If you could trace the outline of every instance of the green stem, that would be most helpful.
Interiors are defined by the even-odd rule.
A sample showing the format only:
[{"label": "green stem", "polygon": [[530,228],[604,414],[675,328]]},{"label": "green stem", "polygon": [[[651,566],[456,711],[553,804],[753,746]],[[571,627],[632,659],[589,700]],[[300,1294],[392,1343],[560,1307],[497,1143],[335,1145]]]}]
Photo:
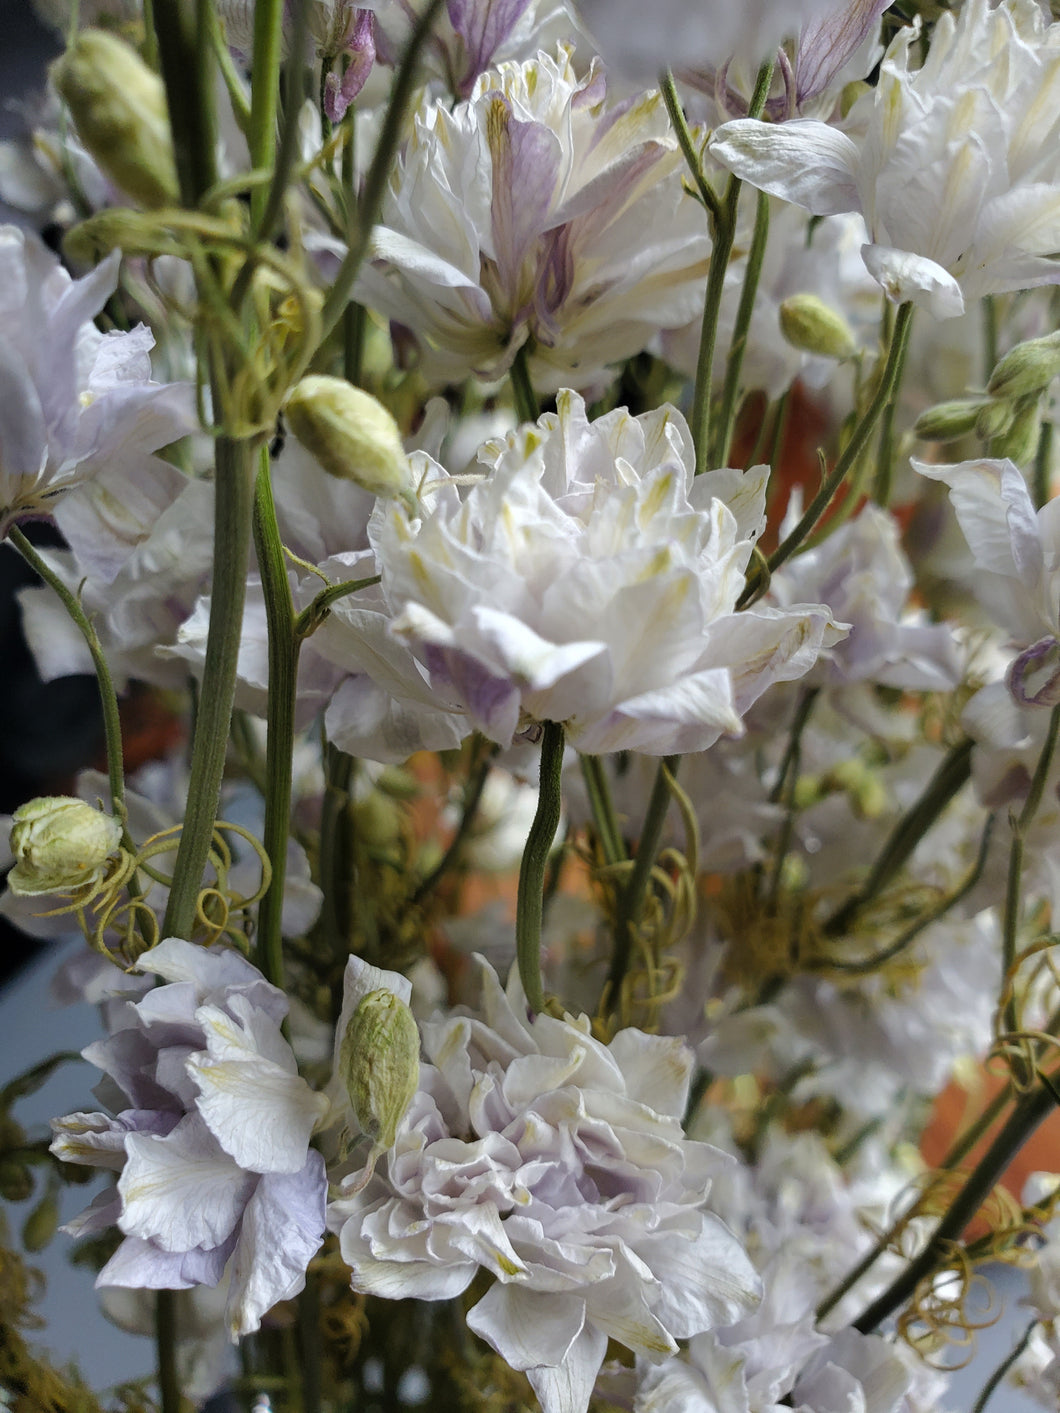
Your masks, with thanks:
[{"label": "green stem", "polygon": [[161,1289],[156,1292],[155,1303],[155,1333],[161,1413],[180,1413],[182,1403],[176,1357],[176,1291],[167,1289]]},{"label": "green stem", "polygon": [[1039,1322],[1036,1317],[1028,1325],[1008,1356],[997,1366],[984,1386],[970,1413],[984,1413],[993,1395],[1005,1377],[1028,1346],[1032,1335]]},{"label": "green stem", "polygon": [[626,853],[615,811],[602,757],[579,753],[579,760],[597,834],[606,865],[613,865],[625,859]]},{"label": "green stem", "polygon": [[894,374],[892,391],[882,415],[877,451],[877,458],[872,497],[875,503],[886,508],[891,498],[894,468],[893,427],[908,349],[908,336],[901,347],[899,362]]},{"label": "green stem", "polygon": [[254,228],[259,236],[266,239],[270,237],[282,213],[284,197],[299,157],[300,135],[299,119],[305,92],[305,67],[299,58],[306,50],[308,39],[308,11],[310,0],[296,0],[293,9],[289,50],[290,58],[286,67],[284,89],[283,119],[278,150],[275,146],[275,113],[273,132],[272,178],[259,220],[255,221]]},{"label": "green stem", "polygon": [[519,972],[530,1010],[541,1013],[545,1004],[540,961],[544,884],[547,863],[561,816],[561,780],[564,749],[564,729],[561,723],[545,722],[543,726],[538,807],[528,837],[520,869],[516,910],[516,947]]},{"label": "green stem", "polygon": [[784,803],[785,813],[776,847],[771,878],[767,896],[770,909],[775,910],[780,892],[784,864],[791,846],[794,831],[796,791],[801,763],[801,746],[802,736],[820,689],[812,686],[802,692],[791,728],[787,747],[776,783],[770,797],[771,803]]},{"label": "green stem", "polygon": [[681,105],[671,71],[667,70],[660,78],[660,90],[680,148],[704,206],[715,220],[721,218],[722,208],[716,193],[706,177]]},{"label": "green stem", "polygon": [[188,801],[163,928],[163,936],[190,937],[217,812],[234,698],[251,534],[255,449],[251,442],[220,436],[216,444],[215,519],[210,622],[188,786]]},{"label": "green stem", "polygon": [[300,613],[295,621],[295,632],[299,640],[309,637],[327,618],[334,603],[347,596],[364,588],[380,583],[380,575],[373,575],[363,579],[342,581],[329,586],[316,595],[309,605]]},{"label": "green stem", "polygon": [[770,202],[767,193],[759,192],[757,196],[755,225],[746,265],[743,284],[730,347],[714,446],[709,459],[712,466],[727,466],[736,417],[743,360],[769,234]]},{"label": "green stem", "polygon": [[80,632],[91,656],[98,684],[102,713],[112,811],[124,821],[125,809],[125,794],[121,724],[117,695],[101,643],[77,596],[50,567],[18,526],[10,526],[7,536],[26,562],[57,596]]},{"label": "green stem", "polygon": [[[907,302],[898,309],[886,364],[876,393],[854,430],[831,475],[826,478],[798,523],[769,559],[769,568],[772,573],[792,555],[815,526],[860,455],[894,391],[904,360],[914,306]],[[755,594],[756,587],[749,584],[737,607],[745,606]]]},{"label": "green stem", "polygon": [[[252,83],[249,131],[247,135],[250,163],[253,169],[271,170],[275,162],[284,11],[284,0],[256,0],[253,13]],[[251,194],[251,214],[252,228],[259,236],[265,233],[262,219],[269,203],[269,193],[264,187],[256,187]]]},{"label": "green stem", "polygon": [[177,170],[183,205],[192,209],[216,181],[216,124],[213,84],[211,35],[213,7],[209,0],[155,0],[154,24],[174,143]]},{"label": "green stem", "polygon": [[268,448],[262,447],[259,456],[254,509],[253,532],[266,609],[268,636],[268,687],[263,844],[272,868],[271,882],[259,905],[257,946],[260,968],[269,981],[282,989],[284,982],[282,938],[282,914],[292,794],[292,772],[300,640],[296,633],[294,609],[273,498]]},{"label": "green stem", "polygon": [[971,770],[972,740],[966,739],[951,749],[941,763],[919,799],[896,823],[862,887],[825,922],[824,929],[827,935],[835,936],[848,930],[858,912],[876,897],[890,882],[909,858],[920,841],[969,778]]},{"label": "green stem", "polygon": [[517,352],[508,373],[517,414],[521,422],[536,422],[540,411],[529,373],[529,356],[527,346],[524,342]]},{"label": "green stem", "polygon": [[957,1167],[996,1121],[1011,1099],[1013,1091],[1011,1085],[1006,1085],[989,1102],[981,1113],[955,1140],[939,1165],[939,1169],[949,1171]]},{"label": "green stem", "polygon": [[376,221],[401,137],[405,114],[414,86],[419,56],[445,0],[429,0],[412,33],[395,76],[376,149],[366,177],[358,210],[357,227],[346,254],[333,280],[322,310],[321,341],[327,338],[338,322],[349,300],[356,277],[369,246],[372,230]]},{"label": "green stem", "polygon": [[320,1278],[313,1270],[307,1272],[305,1288],[298,1298],[298,1324],[302,1374],[303,1413],[319,1413],[322,1408],[322,1371]]},{"label": "green stem", "polygon": [[629,882],[620,897],[616,914],[615,933],[615,948],[607,981],[607,992],[611,1005],[615,1004],[631,958],[634,929],[642,911],[645,896],[655,862],[672,795],[670,781],[676,773],[681,757],[676,755],[663,758],[658,767]]},{"label": "green stem", "polygon": [[928,1244],[880,1296],[871,1303],[852,1326],[862,1333],[869,1333],[898,1309],[912,1296],[920,1284],[945,1258],[952,1243],[957,1241],[1018,1152],[1054,1108],[1056,1103],[1052,1089],[1044,1084],[1039,1084],[1023,1097],[938,1224]]}]

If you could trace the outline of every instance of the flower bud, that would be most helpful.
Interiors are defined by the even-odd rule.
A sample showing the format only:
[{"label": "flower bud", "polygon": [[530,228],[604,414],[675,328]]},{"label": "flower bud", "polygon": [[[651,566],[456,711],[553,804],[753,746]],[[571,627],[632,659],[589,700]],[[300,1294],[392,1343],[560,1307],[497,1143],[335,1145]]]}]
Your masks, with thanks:
[{"label": "flower bud", "polygon": [[967,399],[940,403],[922,413],[914,425],[913,432],[918,439],[945,442],[955,440],[972,432],[975,427],[980,413],[986,405],[982,399]]},{"label": "flower bud", "polygon": [[354,482],[377,496],[392,497],[411,490],[411,474],[398,427],[388,410],[374,397],[340,378],[312,374],[302,379],[291,393],[285,408],[289,428],[329,475]]},{"label": "flower bud", "polygon": [[400,1124],[418,1088],[419,1076],[419,1036],[416,1022],[407,1004],[387,988],[381,988],[364,995],[349,1021],[340,1049],[340,1065],[353,1111],[363,1132],[375,1142],[377,1149],[384,1151],[393,1145]]},{"label": "flower bud", "polygon": [[122,834],[122,822],[79,799],[71,797],[39,797],[18,808],[12,817],[11,848],[17,862],[8,877],[9,890],[16,895],[31,896],[75,891],[98,883],[104,874],[108,860],[118,851]]},{"label": "flower bud", "polygon": [[1003,400],[990,401],[982,407],[976,420],[976,435],[986,442],[1007,433],[1015,418],[1015,411],[1010,402]]},{"label": "flower bud", "polygon": [[992,458],[1001,459],[1007,458],[1019,465],[1026,465],[1035,456],[1041,432],[1040,395],[1032,395],[1015,405],[1013,418],[1010,425],[990,442],[989,453]]},{"label": "flower bud", "polygon": [[1025,342],[1010,350],[996,365],[987,386],[987,392],[994,397],[1013,400],[1041,393],[1060,371],[1060,331],[1047,336]]},{"label": "flower bud", "polygon": [[80,138],[107,176],[140,205],[153,208],[176,203],[179,191],[164,84],[142,60],[134,49],[112,33],[88,28],[50,69],[53,83],[70,110]]},{"label": "flower bud", "polygon": [[44,1249],[55,1235],[58,1229],[60,1217],[59,1204],[56,1195],[53,1191],[48,1191],[30,1213],[23,1224],[22,1233],[23,1246],[27,1252],[35,1253]]},{"label": "flower bud", "polygon": [[780,327],[785,339],[797,349],[813,354],[841,360],[849,358],[857,352],[853,333],[844,318],[814,294],[804,293],[792,296],[781,303],[779,314]]}]

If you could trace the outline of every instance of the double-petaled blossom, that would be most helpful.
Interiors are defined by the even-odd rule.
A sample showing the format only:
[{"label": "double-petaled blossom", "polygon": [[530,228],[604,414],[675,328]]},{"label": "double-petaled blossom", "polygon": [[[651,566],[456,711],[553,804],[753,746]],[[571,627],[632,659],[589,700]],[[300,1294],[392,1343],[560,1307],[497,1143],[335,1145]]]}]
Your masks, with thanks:
[{"label": "double-petaled blossom", "polygon": [[83,1053],[107,1075],[100,1093],[111,1101],[112,1113],[75,1113],[54,1121],[53,1152],[63,1160],[111,1170],[117,1182],[68,1228],[76,1234],[117,1226],[125,1238],[98,1277],[99,1286],[184,1289],[215,1284],[229,1271],[226,1323],[234,1337],[254,1330],[270,1307],[302,1290],[306,1267],[323,1239],[326,1186],[323,1158],[308,1145],[328,1106],[298,1074],[294,1056],[280,1029],[288,999],[235,951],[205,949],[170,937],[142,956],[137,965],[164,981],[137,1000],[111,1006],[112,1034]]},{"label": "double-petaled blossom", "polygon": [[968,0],[956,18],[945,12],[936,23],[927,60],[915,69],[917,26],[903,27],[888,49],[877,86],[857,101],[841,130],[810,119],[772,125],[744,118],[720,127],[711,142],[711,154],[740,177],[819,216],[860,210],[870,231],[863,253],[869,271],[893,300],[920,303],[941,319],[961,314],[968,299],[1060,281],[1060,55],[1060,23],[1047,26],[1035,0],[1006,0],[995,8],[986,0]]},{"label": "double-petaled blossom", "polygon": [[416,335],[428,375],[440,381],[456,381],[471,373],[495,379],[505,373],[525,345],[534,384],[541,389],[599,384],[606,367],[642,350],[661,328],[679,326],[692,317],[701,298],[710,247],[700,207],[683,189],[683,162],[657,91],[623,103],[607,102],[604,74],[597,62],[579,77],[569,51],[561,48],[555,58],[541,52],[531,62],[503,64],[479,78],[468,101],[452,109],[433,101],[420,108],[383,204],[381,223],[372,234],[372,259],[357,282],[358,299]]},{"label": "double-petaled blossom", "polygon": [[145,326],[103,335],[92,322],[117,286],[117,253],[88,275],[74,281],[37,239],[12,226],[0,227],[0,534],[20,519],[53,515],[70,542],[90,545],[94,560],[117,567],[128,553],[127,527],[156,512],[182,477],[177,470],[158,461],[151,453],[191,431],[194,422],[190,387],[152,383],[149,353],[155,338]]},{"label": "double-petaled blossom", "polygon": [[[622,1029],[608,1046],[593,1038],[587,1017],[529,1015],[515,974],[505,993],[491,968],[482,962],[482,1011],[424,1023],[420,1083],[392,1145],[378,1160],[373,1177],[355,1172],[328,1211],[356,1290],[393,1298],[446,1299],[462,1293],[481,1270],[496,1280],[468,1313],[468,1324],[514,1368],[526,1371],[545,1413],[584,1413],[610,1337],[654,1362],[676,1351],[676,1341],[741,1318],[758,1300],[760,1285],[740,1242],[705,1206],[712,1177],[732,1161],[710,1145],[686,1140],[681,1125],[692,1069],[692,1054],[679,1040]],[[407,998],[408,981],[350,959],[344,1019],[360,997],[387,988]]]},{"label": "double-petaled blossom", "polygon": [[581,397],[563,391],[556,411],[483,448],[478,459],[489,472],[464,495],[440,467],[425,470],[419,508],[400,501],[379,502],[369,527],[396,636],[410,647],[441,710],[464,712],[469,723],[502,746],[542,721],[564,723],[571,743],[591,754],[630,749],[654,755],[705,749],[724,734],[740,735],[742,715],[772,682],[801,678],[839,631],[827,609],[815,604],[736,611],[753,545],[764,524],[765,467],[694,474],[691,438],[683,418],[669,405],[635,418],[620,408],[590,424]]}]

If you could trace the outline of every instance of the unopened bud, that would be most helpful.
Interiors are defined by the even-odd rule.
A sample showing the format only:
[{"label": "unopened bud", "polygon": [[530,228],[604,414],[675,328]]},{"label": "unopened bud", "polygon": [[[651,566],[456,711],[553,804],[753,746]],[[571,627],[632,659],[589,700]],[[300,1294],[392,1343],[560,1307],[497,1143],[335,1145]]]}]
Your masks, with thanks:
[{"label": "unopened bud", "polygon": [[16,895],[29,896],[72,892],[98,883],[105,872],[108,861],[118,850],[122,835],[122,826],[119,820],[74,797],[39,797],[18,808],[12,817],[11,848],[17,862],[8,877],[9,890]]},{"label": "unopened bud", "polygon": [[976,420],[976,435],[986,442],[1002,435],[1009,430],[1015,418],[1015,409],[1008,400],[996,400],[988,403],[981,409]]},{"label": "unopened bud", "polygon": [[164,84],[131,47],[110,32],[88,28],[50,69],[53,83],[70,110],[80,139],[105,173],[134,200],[149,209],[176,203],[179,191]]},{"label": "unopened bud", "polygon": [[852,331],[844,318],[813,293],[793,295],[781,303],[779,314],[780,327],[785,339],[796,348],[809,353],[840,360],[846,359],[856,354],[856,343]]},{"label": "unopened bud", "polygon": [[0,1162],[0,1199],[11,1202],[19,1202],[27,1200],[33,1194],[34,1182],[32,1174],[26,1165],[14,1159],[5,1159]]},{"label": "unopened bud", "polygon": [[1012,422],[1004,432],[991,440],[989,448],[990,457],[998,459],[1008,458],[1018,465],[1026,465],[1035,455],[1041,433],[1040,395],[1033,395],[1016,404]]},{"label": "unopened bud", "polygon": [[349,1022],[340,1047],[340,1065],[353,1111],[361,1130],[374,1141],[377,1149],[384,1151],[393,1145],[401,1122],[417,1090],[419,1081],[419,1036],[416,1022],[407,1004],[386,987],[365,994]]},{"label": "unopened bud", "polygon": [[26,1252],[35,1253],[46,1247],[55,1235],[58,1228],[60,1216],[59,1203],[54,1192],[48,1191],[27,1217],[22,1227],[22,1241]]},{"label": "unopened bud", "polygon": [[922,413],[914,425],[913,432],[918,439],[945,442],[955,440],[972,432],[976,425],[980,413],[986,404],[982,399],[967,399],[940,403]]},{"label": "unopened bud", "polygon": [[412,478],[398,426],[389,411],[374,397],[340,378],[324,375],[309,375],[299,382],[286,402],[286,418],[293,433],[329,474],[354,482],[377,496],[392,497],[411,490]]},{"label": "unopened bud", "polygon": [[1060,372],[1060,331],[1047,336],[1025,342],[1010,350],[996,365],[987,386],[987,392],[995,397],[1013,400],[1041,393]]}]

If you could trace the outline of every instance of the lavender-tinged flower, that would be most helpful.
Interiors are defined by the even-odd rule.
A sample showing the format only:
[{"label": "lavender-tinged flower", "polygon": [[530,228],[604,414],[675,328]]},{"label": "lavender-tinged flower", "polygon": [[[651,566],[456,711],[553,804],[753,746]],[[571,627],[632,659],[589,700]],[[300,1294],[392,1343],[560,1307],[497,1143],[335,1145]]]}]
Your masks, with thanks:
[{"label": "lavender-tinged flower", "polygon": [[452,110],[435,102],[422,107],[384,202],[381,224],[373,233],[372,259],[356,288],[362,302],[412,331],[419,341],[429,377],[450,383],[472,372],[493,379],[507,372],[521,346],[528,346],[530,375],[539,389],[600,384],[606,367],[643,349],[660,328],[679,326],[692,317],[702,296],[709,246],[701,211],[682,187],[682,161],[658,92],[619,104],[607,104],[603,72],[595,63],[583,77],[576,75],[569,49],[552,58],[542,52],[525,64],[506,63],[479,78],[469,100]]},{"label": "lavender-tinged flower", "polygon": [[[96,563],[106,562],[114,571],[130,551],[125,534],[128,524],[156,514],[182,475],[150,454],[193,429],[192,402],[188,386],[151,383],[149,353],[155,339],[142,324],[128,333],[101,334],[91,323],[117,285],[117,252],[86,277],[74,281],[37,239],[12,226],[0,227],[0,535],[17,520],[53,514],[70,543],[84,543]],[[70,509],[73,501],[81,502],[78,514]]]},{"label": "lavender-tinged flower", "polygon": [[138,966],[165,981],[138,1000],[112,1006],[114,1033],[83,1053],[108,1076],[99,1090],[115,1113],[76,1113],[54,1121],[53,1152],[64,1160],[112,1170],[118,1181],[67,1229],[77,1234],[116,1225],[126,1237],[98,1277],[99,1286],[188,1289],[197,1285],[216,1285],[228,1267],[227,1325],[234,1338],[257,1329],[265,1312],[303,1287],[306,1266],[323,1238],[326,1185],[322,1157],[307,1146],[328,1105],[298,1075],[294,1057],[279,1028],[287,1009],[286,997],[236,952],[205,949],[171,937],[140,957]]},{"label": "lavender-tinged flower", "polygon": [[556,412],[482,448],[479,459],[491,472],[463,498],[441,470],[425,483],[419,516],[398,501],[377,505],[370,527],[395,634],[409,645],[425,671],[439,706],[466,713],[470,723],[499,744],[509,745],[516,733],[543,721],[565,722],[572,744],[594,754],[628,748],[654,754],[705,749],[723,734],[741,734],[741,716],[771,683],[801,677],[839,630],[819,604],[735,611],[754,541],[763,526],[766,467],[694,475],[690,435],[682,417],[669,405],[634,419],[621,408],[590,424],[581,398],[564,391]]},{"label": "lavender-tinged flower", "polygon": [[841,131],[812,119],[772,125],[745,118],[720,127],[711,142],[711,155],[752,184],[821,215],[860,210],[871,234],[863,253],[869,271],[892,299],[925,305],[940,319],[962,314],[967,299],[1059,281],[1060,267],[1055,257],[1060,240],[1060,24],[1046,25],[1035,0],[1006,0],[995,8],[985,0],[969,0],[956,19],[944,12],[935,28],[928,58],[920,69],[910,68],[918,27],[901,29],[886,55],[877,87],[857,101]]},{"label": "lavender-tinged flower", "polygon": [[[729,1161],[713,1147],[685,1140],[680,1124],[692,1068],[692,1054],[677,1040],[623,1029],[607,1047],[592,1037],[588,1019],[539,1014],[530,1022],[515,973],[506,993],[484,962],[482,1016],[458,1016],[425,1024],[420,1085],[395,1140],[362,1190],[363,1174],[354,1174],[329,1212],[356,1290],[392,1297],[450,1298],[465,1290],[481,1267],[497,1279],[468,1314],[468,1324],[514,1368],[525,1370],[545,1413],[584,1413],[610,1337],[654,1361],[676,1351],[676,1340],[739,1318],[757,1302],[760,1285],[738,1241],[703,1205],[712,1175]],[[364,994],[387,986],[405,998],[409,984],[394,973],[380,972],[353,958],[348,965],[344,1019]]]}]

